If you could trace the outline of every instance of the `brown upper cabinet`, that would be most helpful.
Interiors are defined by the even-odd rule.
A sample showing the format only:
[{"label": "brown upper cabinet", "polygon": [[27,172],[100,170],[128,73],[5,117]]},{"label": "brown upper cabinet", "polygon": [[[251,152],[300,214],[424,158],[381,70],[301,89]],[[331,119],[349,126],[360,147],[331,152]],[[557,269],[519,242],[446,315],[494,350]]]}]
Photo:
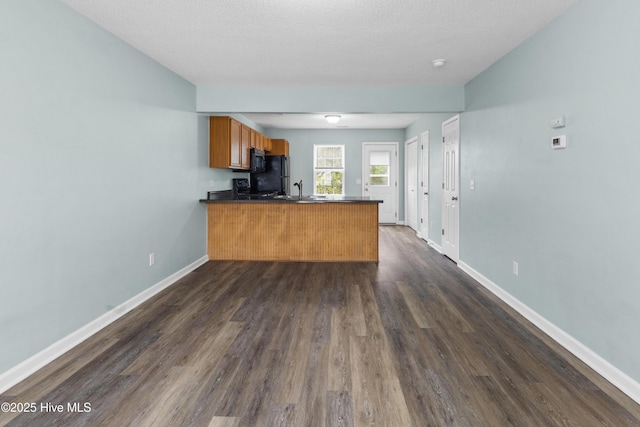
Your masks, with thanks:
[{"label": "brown upper cabinet", "polygon": [[289,142],[284,139],[271,139],[271,146],[270,155],[282,155],[289,156]]},{"label": "brown upper cabinet", "polygon": [[270,139],[266,136],[259,132],[251,129],[251,147],[260,150],[267,151],[271,151],[271,146]]},{"label": "brown upper cabinet", "polygon": [[255,130],[228,116],[212,116],[210,119],[210,143],[209,164],[211,168],[250,169],[250,148],[255,148],[264,150],[270,147],[270,139]]},{"label": "brown upper cabinet", "polygon": [[210,142],[209,163],[211,168],[242,168],[241,123],[229,117],[210,117]]},{"label": "brown upper cabinet", "polygon": [[260,134],[262,138],[262,149],[267,152],[270,152],[272,149],[272,140],[268,137],[264,135]]},{"label": "brown upper cabinet", "polygon": [[258,132],[253,129],[251,129],[251,145],[250,143],[251,148],[262,149],[261,146],[261,142],[258,136],[259,134]]},{"label": "brown upper cabinet", "polygon": [[243,124],[241,127],[241,169],[250,169],[250,159],[251,137],[251,131],[252,129],[247,126]]}]

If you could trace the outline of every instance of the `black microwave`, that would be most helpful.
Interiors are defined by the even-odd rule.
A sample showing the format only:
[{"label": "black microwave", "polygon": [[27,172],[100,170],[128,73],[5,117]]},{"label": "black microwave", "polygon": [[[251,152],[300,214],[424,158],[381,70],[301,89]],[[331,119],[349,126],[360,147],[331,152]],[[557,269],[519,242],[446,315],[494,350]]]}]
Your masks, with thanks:
[{"label": "black microwave", "polygon": [[255,173],[260,173],[265,172],[266,162],[265,155],[265,151],[253,148],[250,148],[250,172]]}]

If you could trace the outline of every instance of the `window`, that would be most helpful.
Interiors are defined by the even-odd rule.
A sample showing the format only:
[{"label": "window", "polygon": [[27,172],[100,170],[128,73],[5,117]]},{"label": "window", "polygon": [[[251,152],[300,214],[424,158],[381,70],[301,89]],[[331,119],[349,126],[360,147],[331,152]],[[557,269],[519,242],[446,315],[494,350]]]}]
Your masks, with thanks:
[{"label": "window", "polygon": [[388,187],[390,182],[390,153],[387,151],[372,151],[370,154],[369,177],[369,182],[371,186]]},{"label": "window", "polygon": [[344,195],[343,181],[344,173],[344,145],[314,145],[314,194],[333,194]]}]

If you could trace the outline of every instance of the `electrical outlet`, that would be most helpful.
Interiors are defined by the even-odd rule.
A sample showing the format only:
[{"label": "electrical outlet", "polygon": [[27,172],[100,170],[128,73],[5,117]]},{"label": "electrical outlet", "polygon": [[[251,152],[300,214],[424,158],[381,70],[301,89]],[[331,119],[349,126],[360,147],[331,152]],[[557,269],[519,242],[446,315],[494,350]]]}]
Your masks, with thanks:
[{"label": "electrical outlet", "polygon": [[469,189],[471,190],[475,190],[475,180],[470,180]]},{"label": "electrical outlet", "polygon": [[517,262],[515,261],[513,261],[512,270],[513,274],[517,276],[519,275],[519,266]]},{"label": "electrical outlet", "polygon": [[149,256],[149,266],[153,266],[155,263],[155,253],[150,253]]},{"label": "electrical outlet", "polygon": [[213,180],[209,180],[208,182],[208,186],[211,188],[213,188],[215,185],[215,181]]}]

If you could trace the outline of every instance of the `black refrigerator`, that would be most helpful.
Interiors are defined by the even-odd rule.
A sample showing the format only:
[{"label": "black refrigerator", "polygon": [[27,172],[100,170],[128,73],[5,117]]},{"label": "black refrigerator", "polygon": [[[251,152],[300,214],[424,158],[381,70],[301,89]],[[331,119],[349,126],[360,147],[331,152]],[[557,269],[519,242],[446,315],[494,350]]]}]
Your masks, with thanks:
[{"label": "black refrigerator", "polygon": [[266,156],[265,172],[259,173],[250,173],[250,182],[251,192],[270,192],[275,191],[282,195],[290,195],[289,159],[287,156]]}]

